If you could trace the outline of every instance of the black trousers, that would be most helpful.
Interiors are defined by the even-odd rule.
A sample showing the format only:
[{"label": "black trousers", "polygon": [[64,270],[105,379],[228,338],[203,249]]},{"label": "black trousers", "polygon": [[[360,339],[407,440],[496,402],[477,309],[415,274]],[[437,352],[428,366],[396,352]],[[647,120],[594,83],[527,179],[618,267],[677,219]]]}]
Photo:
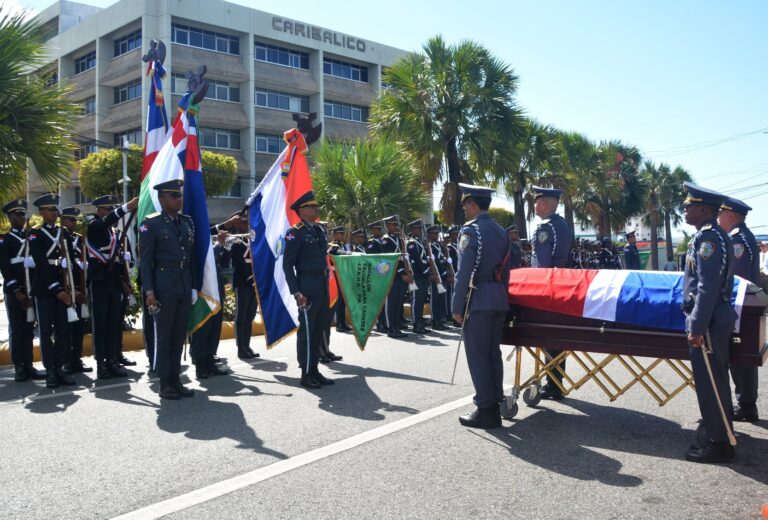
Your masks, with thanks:
[{"label": "black trousers", "polygon": [[67,306],[55,297],[46,295],[35,297],[35,304],[39,327],[41,353],[46,370],[59,370],[65,361],[69,348],[68,342],[69,338],[69,331],[67,315]]},{"label": "black trousers", "polygon": [[[552,369],[553,377],[548,376],[548,380],[552,386],[556,386],[554,380],[555,378],[558,382],[562,382],[563,377],[562,373],[553,367]],[[553,358],[554,358],[561,353],[562,349],[546,349],[547,354]],[[564,373],[566,366],[566,361],[564,358],[559,364],[559,366]]]},{"label": "black trousers", "polygon": [[339,294],[336,304],[334,307],[335,319],[336,327],[338,328],[347,326],[346,319],[346,306],[342,295]]},{"label": "black trousers", "polygon": [[33,361],[33,351],[34,323],[27,322],[27,310],[23,308],[16,298],[15,293],[5,291],[5,304],[9,327],[9,341],[12,361],[15,366],[31,366]]},{"label": "black trousers", "polygon": [[81,305],[76,303],[76,308],[79,319],[74,322],[68,323],[69,343],[69,350],[65,360],[65,362],[71,362],[80,360],[82,356],[84,329],[84,321],[81,317]]},{"label": "black trousers", "polygon": [[430,282],[430,305],[432,321],[433,326],[441,324],[447,318],[445,303],[445,293],[440,294],[436,283]]},{"label": "black trousers", "polygon": [[480,408],[498,405],[503,398],[503,366],[500,348],[502,330],[506,313],[502,311],[475,311],[468,316],[464,326],[464,338],[467,360],[473,385],[476,393],[473,400],[475,405]]},{"label": "black trousers", "polygon": [[752,407],[756,404],[758,392],[758,367],[754,366],[746,366],[736,365],[730,367],[731,376],[734,384],[737,401],[740,406]]},{"label": "black trousers", "polygon": [[[693,372],[697,398],[702,418],[702,423],[707,435],[712,441],[723,443],[728,442],[727,432],[703,357],[703,352],[701,348],[689,348],[691,367]],[[730,423],[733,416],[733,408],[730,383],[728,375],[729,365],[730,338],[733,327],[733,322],[710,328],[710,335],[713,351],[709,358],[718,393]]]},{"label": "black trousers", "polygon": [[142,323],[145,352],[150,365],[153,365],[154,355],[154,321],[147,308],[145,302],[146,298],[142,297]]},{"label": "black trousers", "polygon": [[428,293],[429,279],[427,278],[416,278],[415,282],[418,288],[417,290],[411,293],[411,311],[414,329],[419,329],[425,327],[424,312],[424,307]]},{"label": "black trousers", "polygon": [[160,305],[160,310],[154,316],[154,358],[153,367],[160,378],[169,378],[178,376],[181,371],[181,359],[187,332],[187,325],[191,308],[191,294],[173,294],[155,293],[156,298]]},{"label": "black trousers", "polygon": [[398,274],[396,274],[385,304],[384,314],[389,332],[401,331],[402,327],[401,315],[405,293],[407,289],[407,285]]},{"label": "black trousers", "polygon": [[190,336],[190,355],[194,363],[215,356],[219,343],[223,320],[223,310],[212,316],[196,331]]},{"label": "black trousers", "polygon": [[235,287],[236,304],[235,327],[236,342],[238,349],[249,347],[252,330],[252,324],[257,312],[257,301],[254,287],[250,286],[246,287]]},{"label": "black trousers", "polygon": [[104,283],[96,281],[91,281],[90,288],[92,307],[91,317],[92,321],[92,336],[94,356],[97,363],[103,363],[109,361],[117,361],[118,348],[121,341],[123,312],[122,292],[120,287],[108,282]]},{"label": "black trousers", "polygon": [[328,298],[328,294],[309,297],[309,308],[304,310],[299,309],[299,328],[297,332],[297,359],[303,374],[314,373],[317,369],[318,359],[321,349],[324,345],[324,337],[328,329],[331,317]]}]

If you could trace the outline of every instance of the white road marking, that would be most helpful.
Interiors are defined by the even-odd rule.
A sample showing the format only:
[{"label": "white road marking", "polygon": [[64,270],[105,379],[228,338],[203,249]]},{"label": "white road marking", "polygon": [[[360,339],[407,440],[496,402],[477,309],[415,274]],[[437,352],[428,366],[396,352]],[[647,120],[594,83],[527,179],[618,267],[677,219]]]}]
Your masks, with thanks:
[{"label": "white road marking", "polygon": [[462,398],[381,426],[311,451],[257,469],[142,508],[116,517],[112,520],[148,520],[157,519],[212,500],[318,461],[422,423],[472,403],[472,396],[467,396]]}]

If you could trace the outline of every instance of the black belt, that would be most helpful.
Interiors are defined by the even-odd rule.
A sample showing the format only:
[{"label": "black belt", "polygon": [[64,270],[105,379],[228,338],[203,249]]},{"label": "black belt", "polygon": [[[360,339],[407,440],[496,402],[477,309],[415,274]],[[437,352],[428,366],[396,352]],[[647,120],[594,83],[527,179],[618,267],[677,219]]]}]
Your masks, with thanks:
[{"label": "black belt", "polygon": [[313,270],[307,271],[305,270],[297,271],[297,275],[326,275],[330,272],[328,268],[327,268],[323,270]]},{"label": "black belt", "polygon": [[172,262],[155,262],[154,265],[155,268],[168,269],[185,269],[190,266],[190,262],[185,260],[180,261]]}]

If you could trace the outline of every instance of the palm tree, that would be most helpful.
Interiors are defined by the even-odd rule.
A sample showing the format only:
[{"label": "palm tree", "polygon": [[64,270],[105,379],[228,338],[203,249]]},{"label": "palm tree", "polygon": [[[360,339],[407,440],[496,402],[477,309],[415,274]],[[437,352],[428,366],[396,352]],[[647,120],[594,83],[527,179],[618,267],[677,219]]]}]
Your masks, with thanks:
[{"label": "palm tree", "polygon": [[666,178],[670,173],[669,167],[663,163],[658,167],[651,161],[645,161],[641,173],[645,185],[647,190],[647,198],[646,209],[648,213],[650,223],[651,245],[651,266],[653,270],[658,270],[658,235],[661,193],[663,185],[667,182]]},{"label": "palm tree", "polygon": [[575,232],[575,205],[580,195],[589,181],[590,173],[596,166],[597,156],[595,144],[584,135],[577,132],[559,131],[558,136],[560,151],[560,163],[562,170],[561,179],[553,182],[555,186],[563,190],[564,217],[571,230]]},{"label": "palm tree", "polygon": [[387,215],[396,214],[405,219],[412,219],[428,210],[430,202],[420,181],[418,167],[412,155],[393,142],[379,139],[359,140],[353,143],[336,143],[323,140],[312,147],[310,159],[313,163],[313,186],[319,201],[327,214],[328,219],[338,225],[344,225],[349,228],[358,228]]},{"label": "palm tree", "polygon": [[688,171],[680,166],[678,166],[664,177],[660,192],[660,203],[663,210],[663,214],[665,233],[665,237],[667,245],[666,252],[667,261],[674,260],[674,252],[672,248],[672,225],[678,226],[682,220],[682,202],[685,196],[683,188],[683,183],[692,180],[691,176]]},{"label": "palm tree", "polygon": [[74,159],[73,155],[74,145],[69,139],[73,123],[76,119],[77,106],[65,98],[66,89],[54,84],[40,72],[47,63],[45,48],[42,40],[45,30],[38,22],[25,20],[25,13],[9,14],[7,8],[0,8],[0,174],[0,198],[23,193],[26,187],[28,166],[32,165],[45,185],[53,188],[60,182],[68,182]]},{"label": "palm tree", "polygon": [[370,128],[375,135],[392,139],[400,143],[416,157],[422,180],[428,187],[438,180],[444,181],[440,220],[444,222],[462,223],[464,219],[458,191],[458,182],[474,182],[475,173],[469,166],[468,158],[473,155],[480,164],[488,164],[493,153],[493,145],[501,136],[514,141],[522,135],[523,120],[514,100],[518,78],[510,67],[495,57],[484,46],[472,41],[465,41],[449,46],[440,35],[428,40],[420,52],[409,53],[395,62],[384,74],[384,80],[389,86],[371,107]]}]

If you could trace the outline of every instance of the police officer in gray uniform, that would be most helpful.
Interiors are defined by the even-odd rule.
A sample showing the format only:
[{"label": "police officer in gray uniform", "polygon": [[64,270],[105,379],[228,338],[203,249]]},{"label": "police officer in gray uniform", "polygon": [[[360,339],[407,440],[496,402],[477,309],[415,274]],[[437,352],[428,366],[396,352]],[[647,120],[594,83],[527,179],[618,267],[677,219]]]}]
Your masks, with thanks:
[{"label": "police officer in gray uniform", "polygon": [[[532,186],[535,200],[535,214],[542,219],[534,234],[531,261],[532,267],[547,268],[562,268],[567,267],[573,240],[573,233],[563,218],[556,213],[562,191],[558,189],[549,189],[536,186]],[[541,397],[545,399],[562,400],[563,396],[561,389],[552,379],[552,377],[548,377],[548,382],[542,389]],[[557,349],[547,349],[548,354],[553,357],[557,356],[561,351]],[[562,373],[558,371],[552,373],[557,380],[562,383]],[[564,359],[559,366],[564,372],[566,364]]]},{"label": "police officer in gray uniform", "polygon": [[630,232],[626,233],[627,244],[623,247],[623,251],[625,263],[625,268],[629,270],[641,270],[639,253],[636,244],[635,230]]},{"label": "police officer in gray uniform", "polygon": [[422,219],[418,219],[407,224],[411,236],[407,242],[406,249],[416,285],[417,289],[411,293],[411,305],[413,324],[413,333],[419,335],[427,334],[427,330],[423,314],[423,310],[425,304],[429,286],[430,269],[426,252],[422,237],[423,227],[423,223]]},{"label": "police officer in gray uniform", "polygon": [[300,385],[306,388],[317,389],[324,385],[331,385],[335,382],[324,377],[318,370],[318,362],[326,331],[330,323],[331,317],[329,305],[329,277],[330,273],[327,262],[327,237],[324,229],[316,222],[318,215],[318,205],[313,191],[309,191],[297,199],[290,207],[302,219],[290,228],[285,237],[285,249],[283,257],[283,268],[288,286],[299,308],[299,328],[297,332],[297,358],[302,371]]},{"label": "police officer in gray uniform", "polygon": [[[752,208],[743,202],[733,198],[726,198],[720,208],[718,223],[729,234],[733,252],[733,273],[747,280],[760,287],[760,271],[759,250],[756,239],[745,223],[746,216]],[[758,391],[758,374],[756,366],[731,366],[730,371],[734,383],[738,406],[734,412],[733,421],[755,422],[759,419],[756,403]]]},{"label": "police officer in gray uniform", "polygon": [[500,348],[502,328],[508,307],[507,281],[509,274],[510,242],[505,230],[491,219],[488,213],[494,189],[478,186],[459,184],[462,191],[462,206],[468,219],[460,233],[459,244],[459,259],[452,305],[453,318],[463,326],[467,360],[471,376],[476,393],[473,400],[477,410],[459,418],[460,423],[465,426],[479,428],[495,428],[501,425],[499,405],[503,398],[503,367]]},{"label": "police officer in gray uniform", "polygon": [[505,228],[511,242],[511,259],[510,263],[513,270],[523,266],[523,255],[522,248],[519,237],[519,233],[515,224],[513,224]]},{"label": "police officer in gray uniform", "polygon": [[139,232],[140,268],[147,309],[157,309],[154,314],[154,357],[153,368],[160,378],[160,398],[175,400],[195,395],[193,391],[183,386],[180,380],[181,360],[191,306],[197,300],[194,248],[194,227],[191,217],[180,213],[183,206],[183,180],[173,180],[155,185],[162,211],[148,215],[140,225]]},{"label": "police officer in gray uniform", "polygon": [[[735,451],[728,441],[728,431],[719,408],[718,395],[729,423],[733,415],[730,384],[728,379],[729,359],[729,343],[737,315],[730,303],[733,284],[733,254],[728,235],[717,223],[718,210],[725,197],[720,194],[686,182],[684,185],[688,193],[684,206],[686,224],[696,226],[697,232],[689,243],[683,282],[683,306],[685,313],[691,364],[702,421],[703,430],[699,436],[700,441],[692,446],[686,453],[686,460],[703,463],[728,462],[734,458]],[[708,355],[715,383],[713,388],[703,355]],[[704,353],[704,346],[712,350],[711,354]]]}]

